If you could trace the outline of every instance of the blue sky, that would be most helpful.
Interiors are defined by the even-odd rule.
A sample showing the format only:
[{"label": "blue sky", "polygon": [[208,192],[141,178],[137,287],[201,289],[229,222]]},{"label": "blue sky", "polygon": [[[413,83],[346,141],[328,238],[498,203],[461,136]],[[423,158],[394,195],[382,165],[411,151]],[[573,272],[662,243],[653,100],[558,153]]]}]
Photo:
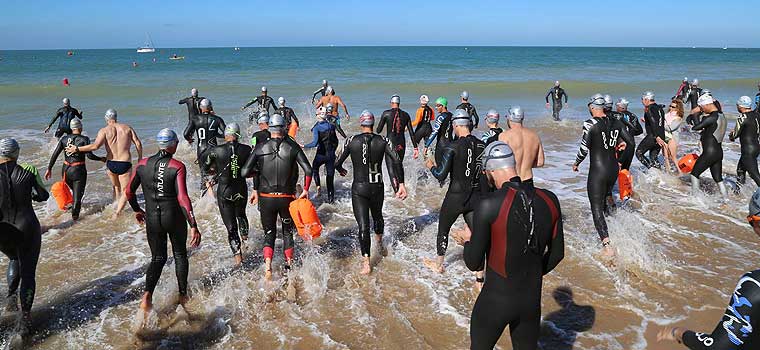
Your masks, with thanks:
[{"label": "blue sky", "polygon": [[641,46],[760,47],[760,20],[757,0],[619,1],[528,0],[476,1],[441,0],[432,2],[385,0],[381,1],[248,1],[240,0],[218,1],[180,1],[142,0],[122,1],[4,0],[3,5],[3,20],[0,24],[0,49],[134,48],[144,43],[146,31],[150,33],[157,47],[271,46],[390,45]]}]

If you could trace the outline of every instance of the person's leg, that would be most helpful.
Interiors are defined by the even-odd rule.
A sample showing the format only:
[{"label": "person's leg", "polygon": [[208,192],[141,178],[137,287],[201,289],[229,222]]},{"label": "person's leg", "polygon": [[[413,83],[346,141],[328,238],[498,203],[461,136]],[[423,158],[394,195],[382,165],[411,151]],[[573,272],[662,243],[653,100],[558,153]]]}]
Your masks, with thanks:
[{"label": "person's leg", "polygon": [[167,260],[167,232],[162,229],[160,222],[154,219],[146,218],[146,228],[147,238],[151,254],[151,261],[146,272],[145,293],[140,307],[146,312],[152,309],[152,296],[156,286],[160,278],[162,270]]},{"label": "person's leg", "polygon": [[676,169],[676,171],[680,173],[680,169],[678,167],[678,155],[677,157],[678,142],[677,138],[674,134],[674,137],[669,140],[668,145],[671,160],[674,165]]},{"label": "person's leg", "polygon": [[7,256],[9,260],[9,264],[7,269],[6,276],[8,287],[6,306],[6,311],[14,311],[18,310],[18,290],[21,278],[19,271],[19,265],[20,265],[16,240],[22,235],[14,226],[4,223],[0,223],[0,232],[4,232],[0,237],[0,251]]},{"label": "person's leg", "polygon": [[22,313],[22,319],[24,328],[20,333],[25,336],[31,326],[31,311],[34,300],[36,288],[36,269],[39,259],[41,244],[41,234],[38,230],[37,232],[27,232],[23,233],[23,243],[17,247],[17,253],[19,260],[20,290],[19,297]]},{"label": "person's leg", "polygon": [[169,238],[171,242],[175,268],[175,272],[178,284],[178,291],[181,305],[185,303],[187,295],[187,290],[189,270],[189,263],[187,253],[187,227],[184,221],[184,216],[178,212],[176,214],[178,218],[173,231],[169,231]]},{"label": "person's leg", "polygon": [[635,152],[636,157],[645,167],[650,168],[654,166],[653,162],[645,154],[649,151],[651,155],[651,151],[653,147],[659,147],[656,142],[654,138],[647,135],[639,144]]},{"label": "person's leg", "polygon": [[444,268],[443,264],[448,245],[449,235],[451,228],[458,217],[460,212],[461,203],[457,203],[457,201],[462,200],[457,196],[447,194],[441,206],[439,217],[439,222],[437,234],[436,248],[437,258],[435,261],[426,261],[425,264],[430,268],[438,272],[443,272]]},{"label": "person's leg", "polygon": [[502,303],[495,294],[493,297],[487,290],[483,290],[478,296],[473,308],[471,316],[470,335],[471,344],[470,348],[474,350],[489,350],[493,349],[501,336],[508,323],[509,315],[508,311],[501,305]]},{"label": "person's leg", "polygon": [[591,209],[594,224],[601,241],[609,237],[608,230],[605,218],[605,212],[607,192],[607,188],[605,183],[603,183],[603,179],[590,172],[589,175],[587,185],[587,191]]},{"label": "person's leg", "polygon": [[246,212],[247,202],[247,189],[243,194],[243,199],[236,201],[235,204],[236,215],[238,222],[238,227],[240,234],[241,239],[245,241],[248,237],[249,233],[249,224]]},{"label": "person's leg", "polygon": [[335,189],[334,185],[335,171],[335,153],[329,154],[327,158],[325,163],[326,169],[326,176],[328,196],[328,203],[333,203],[335,198]]},{"label": "person's leg", "polygon": [[519,307],[525,311],[521,312],[518,320],[510,323],[510,334],[514,350],[533,350],[537,349],[539,336],[541,315],[540,300],[530,303],[530,305],[520,305]]},{"label": "person's leg", "polygon": [[748,156],[743,153],[742,153],[739,160],[737,164],[736,172],[737,176],[737,183],[743,186],[746,182],[746,171],[744,165],[747,161]]},{"label": "person's leg", "polygon": [[728,200],[728,193],[724,183],[723,184],[722,167],[722,159],[723,155],[721,150],[719,157],[710,167],[711,176],[718,186],[722,197],[724,200]]},{"label": "person's leg", "polygon": [[112,192],[114,203],[118,202],[121,195],[121,185],[119,181],[119,176],[113,173],[109,170],[106,170],[106,172],[112,185]]},{"label": "person's leg", "polygon": [[753,179],[757,186],[760,186],[760,173],[758,169],[758,162],[757,160],[758,152],[753,152],[746,158],[744,162],[741,162],[749,175]]},{"label": "person's leg", "polygon": [[370,259],[371,250],[370,227],[370,209],[369,198],[356,194],[352,194],[352,203],[353,211],[358,227],[358,236],[360,245],[360,249],[363,260],[363,264],[361,272],[363,274],[368,274],[371,272]]},{"label": "person's leg", "polygon": [[294,200],[289,198],[278,198],[278,211],[281,222],[283,234],[283,247],[287,265],[286,268],[290,267],[293,259],[294,245],[294,236],[295,228],[289,209],[290,203]]},{"label": "person's leg", "polygon": [[324,161],[323,156],[319,154],[316,154],[313,160],[312,165],[312,178],[317,189],[317,190],[318,195],[321,189],[320,173],[319,171]]},{"label": "person's leg", "polygon": [[229,246],[234,257],[241,255],[241,242],[238,231],[238,217],[234,202],[221,198],[217,197],[217,202],[219,207],[222,220],[227,230]]},{"label": "person's leg", "polygon": [[277,211],[274,207],[274,198],[260,197],[259,202],[260,219],[264,233],[264,244],[263,253],[265,260],[266,267],[265,278],[270,279],[272,272],[271,262],[273,257],[274,252],[273,249],[275,244],[276,234]]},{"label": "person's leg", "polygon": [[382,242],[384,231],[384,220],[383,213],[384,197],[382,191],[379,191],[378,194],[370,198],[370,212],[372,217],[374,233],[375,233],[375,238],[378,250],[382,256],[387,256],[387,251],[384,246]]},{"label": "person's leg", "polygon": [[[81,206],[86,186],[87,177],[87,173],[83,166],[79,166],[77,170],[77,174],[73,176],[74,180],[70,186],[72,190],[74,203],[72,209],[72,219],[75,221],[79,219],[79,215],[81,210]],[[67,182],[69,178],[67,175]]]}]

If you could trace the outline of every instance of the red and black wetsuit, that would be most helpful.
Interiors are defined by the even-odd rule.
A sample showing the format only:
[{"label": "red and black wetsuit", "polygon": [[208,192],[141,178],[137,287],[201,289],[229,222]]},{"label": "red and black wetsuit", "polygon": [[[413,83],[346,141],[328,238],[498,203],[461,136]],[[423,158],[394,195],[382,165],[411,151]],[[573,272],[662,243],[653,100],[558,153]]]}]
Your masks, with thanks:
[{"label": "red and black wetsuit", "polygon": [[186,166],[180,161],[172,158],[172,154],[162,150],[155,155],[140,160],[125,191],[128,200],[134,212],[143,212],[137,201],[136,190],[142,185],[146,205],[145,220],[148,241],[152,256],[151,262],[146,274],[146,280],[145,291],[153,293],[167,259],[167,237],[171,241],[178,284],[179,294],[183,296],[187,294],[188,263],[186,243],[187,237],[187,223],[193,228],[197,227],[186,185]]},{"label": "red and black wetsuit", "polygon": [[471,241],[464,245],[464,261],[471,271],[481,271],[486,264],[486,281],[472,311],[470,335],[472,349],[493,349],[505,328],[509,325],[512,343],[515,349],[537,349],[541,313],[541,296],[543,276],[554,269],[564,257],[564,244],[562,218],[559,200],[552,192],[521,184],[518,176],[499,189],[482,197],[475,206]]}]

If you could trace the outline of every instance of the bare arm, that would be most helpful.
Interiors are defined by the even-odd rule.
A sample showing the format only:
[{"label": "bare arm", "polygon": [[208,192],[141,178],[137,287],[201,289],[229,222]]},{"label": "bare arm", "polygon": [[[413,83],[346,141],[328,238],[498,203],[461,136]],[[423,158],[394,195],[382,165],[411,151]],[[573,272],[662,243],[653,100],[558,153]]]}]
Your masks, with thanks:
[{"label": "bare arm", "polygon": [[105,142],[105,133],[102,128],[98,133],[94,143],[88,145],[77,147],[72,145],[67,147],[67,152],[69,147],[73,147],[74,148],[80,152],[91,152],[97,150],[101,147],[102,147]]},{"label": "bare arm", "polygon": [[538,140],[539,144],[538,154],[534,168],[539,168],[543,167],[545,162],[545,158],[543,146],[539,136]]},{"label": "bare arm", "polygon": [[348,119],[349,116],[349,113],[345,104],[342,100],[342,98],[338,97],[337,102],[338,105],[343,107],[345,113]]},{"label": "bare arm", "polygon": [[138,154],[138,160],[143,158],[143,151],[142,144],[137,134],[134,130],[134,129],[130,127],[131,137],[132,137],[132,141],[134,144]]}]

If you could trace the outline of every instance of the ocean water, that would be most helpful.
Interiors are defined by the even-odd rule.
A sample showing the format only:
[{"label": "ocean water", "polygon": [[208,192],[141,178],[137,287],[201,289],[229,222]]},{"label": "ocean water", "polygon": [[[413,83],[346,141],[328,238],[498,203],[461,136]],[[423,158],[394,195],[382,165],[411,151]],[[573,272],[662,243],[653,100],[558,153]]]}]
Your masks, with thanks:
[{"label": "ocean water", "polygon": [[[419,95],[446,96],[452,109],[465,89],[482,116],[492,107],[503,114],[509,106],[520,105],[526,110],[526,125],[537,129],[543,140],[548,164],[535,172],[536,185],[554,191],[560,198],[565,219],[566,258],[544,281],[542,349],[671,349],[672,345],[655,343],[657,327],[672,323],[708,332],[717,323],[740,274],[757,266],[759,242],[744,220],[750,185],[720,204],[710,185],[704,195],[691,196],[684,179],[656,170],[644,172],[634,160],[635,197],[607,221],[619,254],[614,268],[603,264],[586,197],[587,161],[576,174],[570,168],[577,150],[587,98],[596,91],[630,99],[632,112],[642,115],[638,97],[645,90],[654,90],[661,104],[674,93],[683,77],[697,78],[721,100],[728,115],[735,113],[734,102],[740,95],[754,96],[760,76],[760,50],[734,49],[410,47],[341,47],[323,48],[161,49],[157,54],[138,54],[131,50],[79,50],[69,57],[65,51],[0,51],[0,137],[15,136],[22,144],[21,160],[45,168],[56,140],[41,132],[64,96],[83,112],[86,133],[93,136],[103,124],[102,114],[110,107],[119,110],[120,121],[133,125],[145,142],[147,155],[156,151],[152,138],[163,126],[182,130],[186,123],[186,108],[176,103],[194,87],[214,102],[216,112],[226,120],[247,124],[247,113],[239,109],[266,84],[272,97],[284,96],[306,127],[314,123],[310,95],[327,78],[355,117],[365,108],[378,114],[387,108],[390,95],[400,94],[403,109],[414,112]],[[112,221],[110,186],[101,163],[89,163],[90,176],[81,222],[71,225],[69,214],[58,212],[52,200],[39,206],[37,212],[46,230],[38,272],[34,335],[28,346],[41,349],[193,347],[223,349],[273,348],[294,349],[460,349],[468,347],[469,315],[476,296],[473,277],[461,261],[462,248],[450,244],[445,275],[432,274],[420,264],[422,258],[434,256],[437,213],[446,190],[423,176],[422,162],[407,155],[405,162],[410,198],[403,202],[387,196],[385,208],[390,256],[377,262],[376,271],[368,277],[359,275],[360,260],[350,199],[350,177],[336,180],[338,200],[333,206],[314,198],[326,226],[325,238],[312,242],[297,241],[299,264],[290,275],[295,288],[289,292],[278,272],[273,283],[262,282],[260,218],[255,207],[247,208],[252,230],[243,270],[233,271],[224,228],[213,198],[199,198],[197,167],[189,166],[189,189],[205,241],[190,258],[191,315],[152,317],[147,330],[135,335],[144,268],[150,257],[144,231],[127,213]],[[552,122],[543,97],[556,79],[561,81],[570,98],[560,123]],[[155,297],[156,309],[167,309],[177,289],[171,262],[165,269]],[[738,144],[725,141],[724,173],[731,180],[738,160]],[[573,289],[574,305],[562,309],[551,295],[561,285]],[[15,314],[0,315],[0,344],[10,339]],[[699,150],[697,134],[683,133],[680,154]],[[192,165],[196,153],[184,142],[176,158]],[[343,126],[349,134],[359,130],[353,119]],[[310,141],[307,127],[297,135],[300,142]],[[499,347],[511,348],[506,331]],[[174,53],[187,58],[181,61],[167,60]],[[62,78],[69,78],[71,87],[60,86]],[[279,253],[274,265],[283,264]]]}]

